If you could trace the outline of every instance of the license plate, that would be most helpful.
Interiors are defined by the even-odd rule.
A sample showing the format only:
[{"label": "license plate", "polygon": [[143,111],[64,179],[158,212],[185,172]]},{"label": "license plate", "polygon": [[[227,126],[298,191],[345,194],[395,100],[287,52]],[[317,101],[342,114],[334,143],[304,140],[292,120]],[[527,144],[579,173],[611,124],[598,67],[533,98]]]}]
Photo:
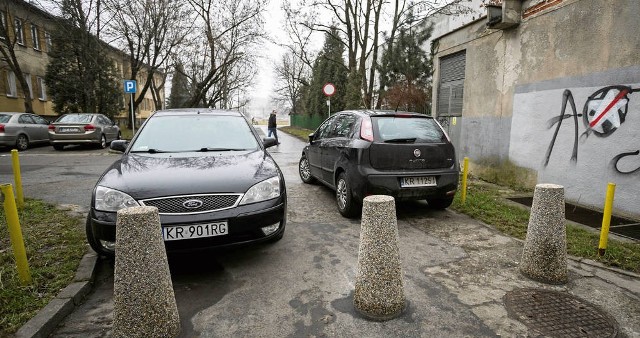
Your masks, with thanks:
[{"label": "license plate", "polygon": [[69,128],[61,127],[60,129],[59,127],[59,132],[63,133],[67,133],[76,132],[80,129],[76,128]]},{"label": "license plate", "polygon": [[436,178],[433,176],[417,176],[415,177],[401,177],[400,179],[400,183],[401,187],[414,187],[431,186],[435,186],[437,185]]},{"label": "license plate", "polygon": [[228,226],[227,222],[215,222],[217,223],[196,224],[192,225],[174,226],[162,227],[162,232],[164,241],[180,240],[187,239],[210,237],[224,235],[228,235]]}]

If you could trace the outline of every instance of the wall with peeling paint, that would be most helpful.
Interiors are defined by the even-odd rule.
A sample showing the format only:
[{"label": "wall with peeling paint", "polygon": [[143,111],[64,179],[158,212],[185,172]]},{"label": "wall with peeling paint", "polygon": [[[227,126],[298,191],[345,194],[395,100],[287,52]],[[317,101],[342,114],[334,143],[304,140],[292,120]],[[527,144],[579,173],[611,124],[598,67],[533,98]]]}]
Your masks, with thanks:
[{"label": "wall with peeling paint", "polygon": [[[505,30],[490,30],[482,19],[439,38],[434,77],[434,110],[437,106],[438,58],[466,49],[466,59],[461,136],[457,147],[460,158],[467,156],[477,163],[489,158],[508,159],[520,166],[537,171],[539,181],[565,185],[567,200],[601,210],[608,181],[617,184],[614,209],[620,213],[640,217],[640,156],[633,152],[640,150],[640,33],[640,3],[636,0],[556,0],[550,1],[530,0],[523,2],[522,22],[517,27]],[[573,98],[576,109],[574,114],[569,97]],[[563,114],[563,97],[567,104]]]}]

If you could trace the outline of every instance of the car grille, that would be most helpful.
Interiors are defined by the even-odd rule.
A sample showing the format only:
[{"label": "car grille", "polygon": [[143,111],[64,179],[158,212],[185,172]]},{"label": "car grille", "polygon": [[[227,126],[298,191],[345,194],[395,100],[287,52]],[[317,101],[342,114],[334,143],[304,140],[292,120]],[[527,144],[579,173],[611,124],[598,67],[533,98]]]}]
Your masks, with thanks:
[{"label": "car grille", "polygon": [[[239,201],[241,194],[217,194],[215,195],[198,195],[176,196],[153,199],[141,200],[142,204],[146,206],[153,206],[157,207],[160,214],[195,214],[221,210],[235,207]],[[189,205],[188,201],[192,201],[192,204],[200,204],[193,201],[198,201],[202,202],[201,206],[188,208],[185,204]]]}]

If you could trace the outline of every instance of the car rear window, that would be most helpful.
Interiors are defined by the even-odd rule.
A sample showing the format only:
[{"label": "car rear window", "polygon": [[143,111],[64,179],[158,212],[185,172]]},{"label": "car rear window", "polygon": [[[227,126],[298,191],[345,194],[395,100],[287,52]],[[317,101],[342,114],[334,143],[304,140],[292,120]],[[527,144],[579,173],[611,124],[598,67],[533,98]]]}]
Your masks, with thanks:
[{"label": "car rear window", "polygon": [[405,117],[381,116],[372,118],[374,129],[374,134],[379,141],[386,142],[409,140],[415,139],[415,142],[430,143],[446,141],[446,137],[442,130],[439,126],[436,121],[430,118],[418,117]]},{"label": "car rear window", "polygon": [[11,117],[11,115],[4,114],[0,114],[0,123],[7,123]]},{"label": "car rear window", "polygon": [[198,151],[205,148],[212,151],[219,150],[257,150],[258,144],[254,135],[245,119],[240,116],[210,115],[186,115],[180,116],[172,115],[170,116],[154,116],[146,122],[131,148],[133,152],[145,152],[151,149],[164,152],[177,152]]},{"label": "car rear window", "polygon": [[76,115],[64,115],[57,119],[56,122],[69,123],[90,123],[92,119],[93,115],[85,114],[78,114]]}]

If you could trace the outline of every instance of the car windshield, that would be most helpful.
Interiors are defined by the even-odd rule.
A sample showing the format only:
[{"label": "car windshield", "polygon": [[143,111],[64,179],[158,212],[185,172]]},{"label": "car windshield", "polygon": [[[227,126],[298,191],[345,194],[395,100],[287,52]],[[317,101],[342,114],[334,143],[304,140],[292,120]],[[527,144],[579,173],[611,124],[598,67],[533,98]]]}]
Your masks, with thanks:
[{"label": "car windshield", "polygon": [[434,119],[418,117],[398,117],[378,117],[374,119],[374,123],[377,127],[377,134],[380,141],[387,142],[424,142],[428,143],[437,142],[441,142],[446,139],[444,134]]},{"label": "car windshield", "polygon": [[242,116],[213,115],[187,115],[181,116],[171,115],[169,116],[157,116],[150,118],[140,131],[131,148],[131,152],[178,152],[201,151],[220,151],[253,150],[257,148],[258,144],[248,124]]},{"label": "car windshield", "polygon": [[86,114],[75,114],[71,115],[64,115],[59,118],[58,118],[56,122],[71,123],[90,123],[92,118],[92,115]]},{"label": "car windshield", "polygon": [[7,123],[11,117],[11,115],[5,114],[0,114],[0,123]]}]

